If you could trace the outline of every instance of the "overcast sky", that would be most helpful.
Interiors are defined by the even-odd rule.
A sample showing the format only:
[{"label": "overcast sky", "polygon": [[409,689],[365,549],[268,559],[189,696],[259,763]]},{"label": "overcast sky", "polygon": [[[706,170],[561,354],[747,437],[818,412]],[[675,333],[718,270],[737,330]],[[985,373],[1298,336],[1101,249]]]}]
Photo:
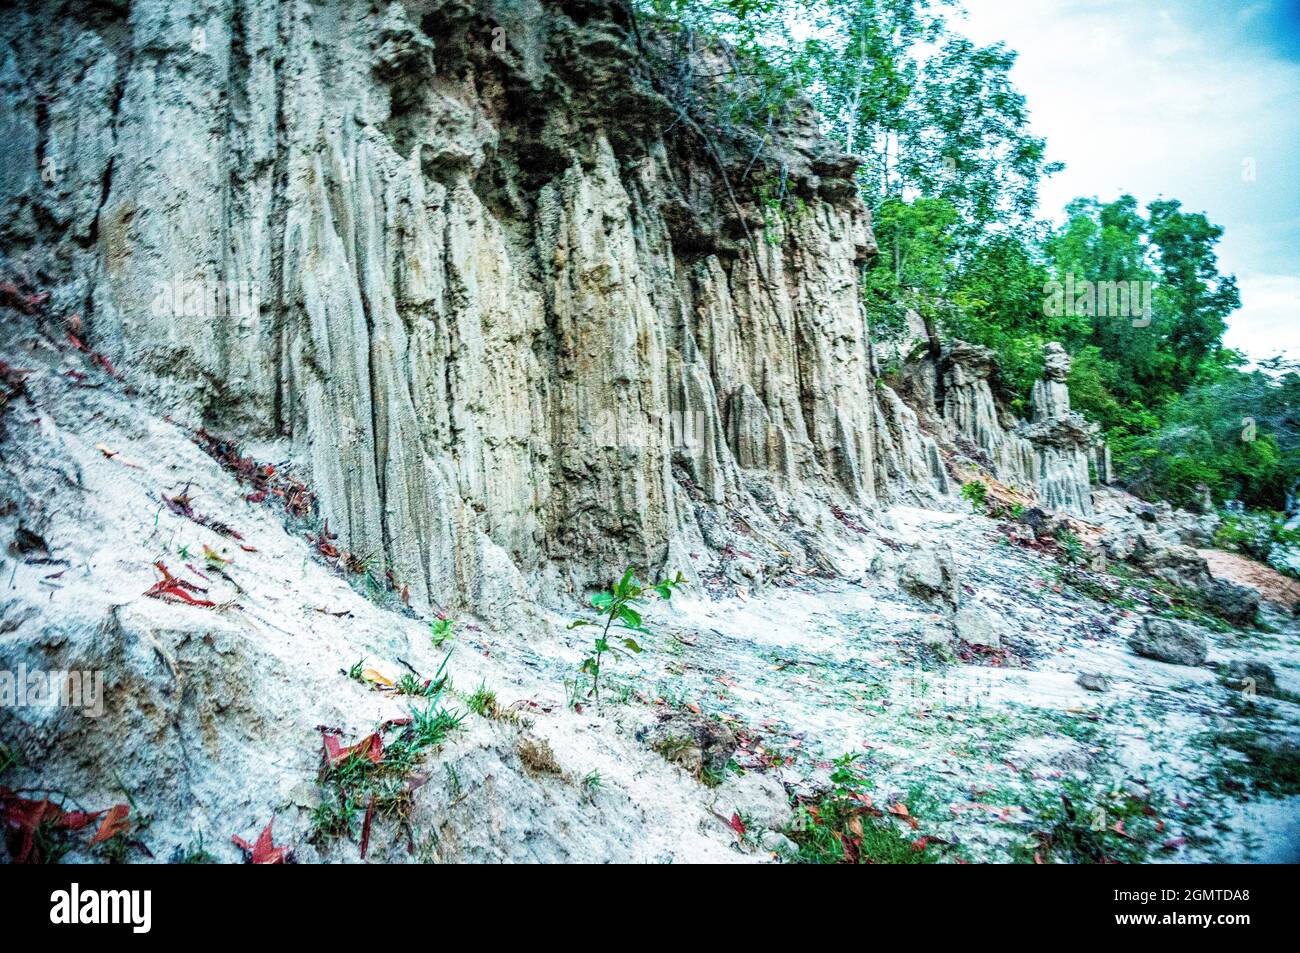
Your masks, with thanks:
[{"label": "overcast sky", "polygon": [[1028,101],[1036,134],[1047,138],[1049,157],[1066,163],[1067,168],[1042,186],[1042,214],[1058,219],[1065,203],[1077,196],[1096,196],[1105,201],[1129,191],[1144,205],[1155,197],[1174,198],[1226,229],[1218,249],[1221,271],[1237,274],[1243,306],[1231,319],[1227,343],[1259,359],[1285,350],[1300,358],[1300,0],[965,0],[966,15],[954,24],[978,43],[1004,42],[1020,54],[1012,76]]}]

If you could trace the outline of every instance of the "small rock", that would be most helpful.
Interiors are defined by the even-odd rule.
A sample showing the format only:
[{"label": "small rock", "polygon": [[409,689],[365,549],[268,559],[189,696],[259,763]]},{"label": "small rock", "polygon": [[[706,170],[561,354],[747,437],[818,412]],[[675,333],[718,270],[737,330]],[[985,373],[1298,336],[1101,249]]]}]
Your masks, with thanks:
[{"label": "small rock", "polygon": [[1077,684],[1088,691],[1097,692],[1107,692],[1110,688],[1110,681],[1107,676],[1097,673],[1081,673],[1076,680]]},{"label": "small rock", "polygon": [[1001,648],[1001,641],[1002,624],[987,607],[976,603],[968,603],[960,608],[954,618],[954,626],[958,637],[968,644],[993,648]]},{"label": "small rock", "polygon": [[1037,736],[1020,739],[1007,753],[1007,760],[1021,768],[1040,771],[1049,770],[1073,773],[1086,772],[1089,765],[1089,755],[1087,749],[1080,743],[1068,737],[1050,736]]},{"label": "small rock", "polygon": [[758,836],[758,842],[762,848],[783,858],[797,855],[799,850],[797,844],[784,834],[771,830],[765,830]]},{"label": "small rock", "polygon": [[1191,624],[1169,619],[1146,617],[1128,640],[1129,646],[1136,654],[1167,663],[1193,666],[1203,664],[1207,655],[1207,641],[1203,630]]},{"label": "small rock", "polygon": [[1270,666],[1259,662],[1238,660],[1229,664],[1224,675],[1224,681],[1227,686],[1234,689],[1265,696],[1276,697],[1278,693],[1275,675]]},{"label": "small rock", "polygon": [[785,789],[776,779],[755,771],[748,771],[742,776],[731,775],[719,788],[717,804],[722,813],[727,814],[733,811],[747,818],[755,826],[773,830],[783,830],[793,823],[795,816]]},{"label": "small rock", "polygon": [[313,810],[320,806],[322,801],[319,787],[314,783],[303,781],[295,785],[289,792],[289,800],[294,805],[307,810]]},{"label": "small rock", "polygon": [[7,634],[15,631],[26,621],[36,615],[39,611],[37,607],[30,605],[19,599],[11,599],[0,604],[0,635]]},{"label": "small rock", "polygon": [[925,601],[938,601],[954,611],[960,603],[960,586],[958,574],[951,554],[948,550],[930,546],[920,546],[911,552],[903,566],[899,582],[904,590]]},{"label": "small rock", "polygon": [[48,559],[50,555],[48,545],[43,537],[19,525],[15,530],[9,549],[11,554],[17,556],[25,558],[30,556],[36,559]]},{"label": "small rock", "polygon": [[1208,608],[1228,621],[1240,626],[1249,626],[1255,623],[1260,603],[1260,594],[1254,589],[1221,579],[1214,579],[1210,585],[1202,591],[1205,602]]},{"label": "small rock", "polygon": [[945,622],[932,619],[927,619],[921,625],[918,636],[921,645],[943,658],[948,659],[953,657],[955,648],[953,631],[951,625]]},{"label": "small rock", "polygon": [[1150,799],[1151,795],[1151,791],[1149,787],[1134,780],[1130,779],[1126,779],[1123,783],[1123,789],[1131,796],[1145,801]]},{"label": "small rock", "polygon": [[638,737],[667,760],[682,767],[698,779],[707,775],[720,776],[725,770],[737,746],[737,740],[730,728],[715,719],[687,712],[675,712],[661,717],[656,723],[638,732]]}]

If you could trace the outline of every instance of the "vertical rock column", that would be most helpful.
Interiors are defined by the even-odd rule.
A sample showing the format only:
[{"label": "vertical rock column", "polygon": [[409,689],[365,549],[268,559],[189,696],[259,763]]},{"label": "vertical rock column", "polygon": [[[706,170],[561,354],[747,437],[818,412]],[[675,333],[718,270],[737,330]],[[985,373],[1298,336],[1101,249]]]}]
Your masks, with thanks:
[{"label": "vertical rock column", "polygon": [[1051,342],[1044,347],[1044,375],[1035,383],[1032,393],[1032,422],[1021,427],[1019,432],[1034,448],[1034,477],[1041,500],[1048,507],[1081,516],[1088,516],[1093,512],[1089,466],[1095,443],[1093,428],[1083,416],[1071,410],[1067,381],[1071,363],[1069,355],[1059,343]]}]

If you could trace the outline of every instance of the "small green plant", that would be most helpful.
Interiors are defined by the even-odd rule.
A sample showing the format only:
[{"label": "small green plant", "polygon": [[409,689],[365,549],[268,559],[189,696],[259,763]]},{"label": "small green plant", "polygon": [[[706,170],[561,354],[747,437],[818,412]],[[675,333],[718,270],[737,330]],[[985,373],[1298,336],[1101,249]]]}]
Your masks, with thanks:
[{"label": "small green plant", "polygon": [[483,681],[465,701],[470,710],[483,717],[492,718],[496,717],[498,711],[497,698],[495,692],[489,689]]},{"label": "small green plant", "polygon": [[603,786],[603,778],[598,770],[592,770],[585,775],[582,783],[584,788],[589,792],[593,793],[598,790]]},{"label": "small green plant", "polygon": [[973,480],[962,485],[960,492],[961,496],[971,504],[973,512],[979,513],[985,509],[987,498],[987,487],[982,481]]},{"label": "small green plant", "polygon": [[643,601],[651,592],[666,600],[670,599],[673,590],[686,582],[680,572],[672,580],[662,580],[646,587],[636,577],[630,566],[619,581],[607,592],[601,592],[592,596],[591,604],[600,614],[598,621],[578,619],[570,623],[568,628],[596,625],[602,626],[601,634],[594,640],[591,654],[581,663],[580,673],[591,678],[591,688],[588,693],[600,705],[600,678],[605,657],[609,653],[628,655],[641,653],[642,649],[638,642],[629,635],[616,640],[619,644],[610,641],[610,629],[615,628],[644,634],[649,631],[643,626],[641,614],[632,606]]},{"label": "small green plant", "polygon": [[1062,528],[1055,533],[1055,541],[1060,548],[1065,561],[1070,564],[1077,565],[1082,564],[1085,560],[1085,549],[1078,536],[1068,529]]},{"label": "small green plant", "polygon": [[580,680],[576,678],[574,679],[565,679],[563,683],[565,691],[565,704],[567,709],[571,711],[578,710],[583,698],[582,684]]},{"label": "small green plant", "polygon": [[0,775],[12,767],[20,766],[20,761],[17,753],[8,745],[4,743],[0,743]]},{"label": "small green plant", "polygon": [[441,648],[445,642],[453,641],[455,637],[454,633],[455,621],[447,618],[439,618],[431,621],[430,626],[431,638],[434,646]]},{"label": "small green plant", "polygon": [[464,715],[453,711],[449,711],[437,705],[431,704],[424,709],[412,711],[411,735],[409,739],[402,739],[389,750],[414,755],[427,748],[434,747],[442,744],[452,732],[458,728],[464,719]]},{"label": "small green plant", "polygon": [[216,864],[220,861],[205,848],[203,835],[200,831],[191,841],[187,848],[176,847],[173,857],[173,862],[185,865]]}]

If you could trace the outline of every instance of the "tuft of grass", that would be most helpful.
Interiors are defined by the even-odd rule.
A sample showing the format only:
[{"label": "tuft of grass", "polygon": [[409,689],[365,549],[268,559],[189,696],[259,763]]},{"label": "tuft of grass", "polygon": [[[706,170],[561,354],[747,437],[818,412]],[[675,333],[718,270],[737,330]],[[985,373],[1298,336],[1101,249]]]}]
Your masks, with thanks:
[{"label": "tuft of grass", "polygon": [[1065,784],[1059,796],[1044,800],[1035,811],[1038,828],[1027,843],[1013,846],[1012,857],[1021,862],[1062,862],[1080,864],[1109,863],[1143,863],[1161,839],[1169,836],[1164,830],[1157,809],[1149,802],[1125,791],[1092,789],[1085,782],[1071,781]]},{"label": "tuft of grass", "polygon": [[1287,743],[1271,745],[1263,742],[1260,733],[1247,729],[1215,733],[1207,739],[1210,750],[1232,749],[1243,758],[1222,762],[1215,768],[1214,777],[1220,789],[1243,798],[1250,793],[1284,797],[1300,794],[1300,747]]},{"label": "tuft of grass", "polygon": [[445,708],[438,702],[446,680],[440,666],[436,689],[425,707],[410,709],[410,724],[387,726],[380,734],[397,733],[391,739],[385,738],[382,759],[376,764],[363,754],[355,754],[340,763],[322,766],[319,782],[322,788],[322,803],[311,813],[312,839],[319,841],[336,837],[357,838],[364,818],[373,803],[376,817],[405,819],[409,813],[411,792],[410,777],[427,752],[443,744],[462,723],[465,715]]},{"label": "tuft of grass", "polygon": [[172,863],[186,865],[217,864],[221,862],[205,848],[203,835],[201,832],[194,836],[187,848],[176,847]]},{"label": "tuft of grass", "polygon": [[831,775],[832,789],[816,798],[796,800],[796,823],[786,832],[798,847],[798,854],[790,859],[796,862],[820,864],[863,863],[902,864],[932,864],[939,860],[938,847],[922,836],[910,837],[872,805],[866,794],[872,785],[859,768],[860,755],[851,752],[835,760],[835,768]]},{"label": "tuft of grass", "polygon": [[1070,565],[1082,565],[1086,560],[1086,549],[1075,533],[1068,529],[1063,528],[1056,531],[1055,540],[1060,550],[1063,561]]},{"label": "tuft of grass", "polygon": [[471,711],[483,717],[490,718],[495,718],[499,712],[496,693],[488,688],[482,680],[476,690],[464,700]]},{"label": "tuft of grass", "polygon": [[395,685],[395,692],[401,695],[431,697],[436,693],[432,682],[425,682],[408,673],[404,673],[397,681]]}]

